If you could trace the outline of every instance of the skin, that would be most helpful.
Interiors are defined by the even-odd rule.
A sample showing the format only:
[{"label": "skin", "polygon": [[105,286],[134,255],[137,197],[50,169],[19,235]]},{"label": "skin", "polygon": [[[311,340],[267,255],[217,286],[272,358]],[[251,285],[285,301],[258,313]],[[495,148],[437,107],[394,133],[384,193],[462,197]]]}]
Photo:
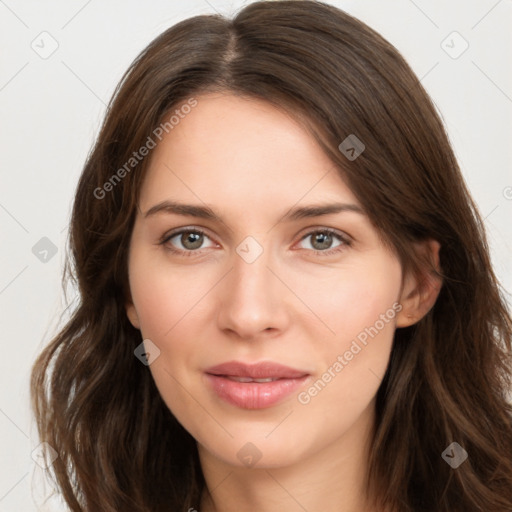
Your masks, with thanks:
[{"label": "skin", "polygon": [[[310,134],[290,116],[265,102],[224,94],[197,96],[198,105],[167,134],[155,150],[141,190],[139,208],[130,244],[129,273],[131,300],[126,306],[129,321],[159,348],[161,354],[148,367],[168,408],[197,441],[202,466],[209,491],[194,508],[204,511],[291,512],[309,510],[360,512],[369,510],[364,491],[370,435],[373,429],[375,397],[388,363],[395,329],[416,322],[434,305],[439,283],[403,275],[397,256],[382,244],[376,230],[364,213],[348,211],[290,221],[281,219],[293,207],[339,202],[362,207]],[[260,410],[244,410],[223,401],[208,386],[203,373],[208,367],[231,360],[248,362],[275,361],[310,373],[307,384],[279,404]],[[307,391],[349,347],[355,338],[399,302],[401,309],[306,405],[299,402],[297,393]],[[145,216],[152,207],[166,200],[211,207],[223,221],[219,221],[163,211]],[[197,250],[180,235],[158,244],[173,228],[199,228],[207,233]],[[248,235],[255,239],[263,252],[249,264],[236,250]],[[250,441],[262,456],[253,467],[248,467],[236,454]],[[327,249],[317,234],[327,227],[335,230],[348,240],[348,244],[333,236]],[[433,241],[419,248],[437,257],[439,246]],[[188,251],[188,255],[173,253],[172,249]],[[256,249],[242,244],[254,256]],[[321,254],[330,249],[340,249],[330,254]]]}]

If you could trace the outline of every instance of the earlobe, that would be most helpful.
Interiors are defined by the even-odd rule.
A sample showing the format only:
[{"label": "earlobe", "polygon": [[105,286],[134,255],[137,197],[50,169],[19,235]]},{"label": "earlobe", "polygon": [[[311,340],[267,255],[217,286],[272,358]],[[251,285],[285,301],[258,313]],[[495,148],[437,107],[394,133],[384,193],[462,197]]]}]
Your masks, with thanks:
[{"label": "earlobe", "polygon": [[136,329],[140,329],[140,325],[139,318],[134,305],[133,303],[129,303],[124,307],[126,307],[126,311],[128,318],[130,322]]},{"label": "earlobe", "polygon": [[396,318],[396,327],[408,327],[420,321],[430,310],[434,306],[442,286],[442,279],[439,274],[440,272],[440,265],[439,254],[440,246],[439,242],[430,239],[420,244],[417,249],[419,254],[425,258],[425,267],[418,276],[411,273],[405,276],[400,301],[402,308]]}]

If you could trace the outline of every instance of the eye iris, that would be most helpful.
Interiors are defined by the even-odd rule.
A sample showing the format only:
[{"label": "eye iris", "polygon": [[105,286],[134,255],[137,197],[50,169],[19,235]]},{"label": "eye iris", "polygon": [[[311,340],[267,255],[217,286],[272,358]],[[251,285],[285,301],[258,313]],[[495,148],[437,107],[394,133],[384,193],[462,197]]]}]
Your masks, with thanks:
[{"label": "eye iris", "polygon": [[202,244],[204,236],[203,234],[195,232],[189,232],[187,233],[183,233],[181,237],[181,242],[184,247],[191,250],[199,248]]},{"label": "eye iris", "polygon": [[[332,245],[332,235],[328,233],[318,233],[313,236],[313,240],[312,244],[314,248],[318,250],[327,249]],[[319,243],[318,246],[314,244]]]}]

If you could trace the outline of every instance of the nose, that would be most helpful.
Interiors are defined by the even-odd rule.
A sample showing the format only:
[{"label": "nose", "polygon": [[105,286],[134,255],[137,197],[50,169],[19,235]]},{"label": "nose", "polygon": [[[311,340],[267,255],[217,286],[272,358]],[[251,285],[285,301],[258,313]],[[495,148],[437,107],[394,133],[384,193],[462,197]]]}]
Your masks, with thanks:
[{"label": "nose", "polygon": [[274,335],[285,330],[289,323],[289,291],[276,276],[276,272],[265,251],[254,261],[250,263],[236,253],[233,257],[233,268],[223,281],[219,299],[218,326],[223,331],[244,340],[253,340],[262,336]]}]

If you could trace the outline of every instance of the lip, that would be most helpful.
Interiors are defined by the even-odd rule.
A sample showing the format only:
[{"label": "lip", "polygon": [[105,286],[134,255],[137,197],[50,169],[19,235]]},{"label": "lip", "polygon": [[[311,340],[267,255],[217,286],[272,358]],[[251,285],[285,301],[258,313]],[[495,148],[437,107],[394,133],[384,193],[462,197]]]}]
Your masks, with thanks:
[{"label": "lip", "polygon": [[[269,361],[252,364],[247,364],[236,361],[231,361],[210,368],[205,371],[206,378],[215,393],[222,399],[235,406],[246,409],[261,409],[273,406],[298,389],[310,377],[308,372],[296,369]],[[269,382],[239,382],[233,378],[262,379],[275,379]]]},{"label": "lip", "polygon": [[238,361],[231,361],[207,368],[206,373],[216,375],[242,377],[246,377],[255,379],[272,378],[292,379],[301,377],[308,374],[308,372],[293,368],[269,361],[263,361],[258,363],[248,364]]}]

